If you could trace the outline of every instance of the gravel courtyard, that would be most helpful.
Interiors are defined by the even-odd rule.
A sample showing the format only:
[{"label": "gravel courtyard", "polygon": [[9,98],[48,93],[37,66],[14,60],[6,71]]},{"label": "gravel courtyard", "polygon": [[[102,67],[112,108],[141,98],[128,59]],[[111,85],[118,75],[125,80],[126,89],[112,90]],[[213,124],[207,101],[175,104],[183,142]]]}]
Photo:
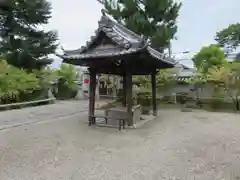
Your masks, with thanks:
[{"label": "gravel courtyard", "polygon": [[[210,113],[201,111],[197,112],[181,112],[178,110],[160,110],[158,120],[147,123],[140,129],[132,129],[119,132],[114,128],[92,127],[87,127],[87,112],[71,114],[57,118],[51,119],[17,127],[8,128],[0,130],[0,179],[5,180],[118,180],[197,180],[195,179],[204,180],[234,180],[240,179],[240,115],[223,113]],[[0,112],[0,119],[4,117],[5,112]]]}]

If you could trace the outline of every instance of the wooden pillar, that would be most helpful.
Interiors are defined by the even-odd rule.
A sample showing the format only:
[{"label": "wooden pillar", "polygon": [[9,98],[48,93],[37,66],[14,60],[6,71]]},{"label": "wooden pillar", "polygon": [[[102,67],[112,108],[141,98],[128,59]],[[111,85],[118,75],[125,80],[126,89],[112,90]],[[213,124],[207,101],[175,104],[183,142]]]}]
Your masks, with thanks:
[{"label": "wooden pillar", "polygon": [[157,116],[157,109],[156,94],[156,73],[155,72],[151,74],[151,78],[152,90],[152,100],[153,114],[155,116]]},{"label": "wooden pillar", "polygon": [[128,124],[128,126],[132,126],[133,124],[132,109],[132,73],[130,72],[129,71],[126,75],[126,95],[127,111],[129,115]]},{"label": "wooden pillar", "polygon": [[123,78],[123,95],[122,93],[123,97],[123,105],[125,108],[127,103],[126,102],[126,89],[127,85],[126,80],[126,76],[124,73]]},{"label": "wooden pillar", "polygon": [[91,124],[95,124],[95,118],[93,118],[93,117],[95,113],[95,101],[96,85],[96,72],[90,69],[89,72],[90,70],[90,85],[89,90],[90,88],[89,101],[89,127]]}]

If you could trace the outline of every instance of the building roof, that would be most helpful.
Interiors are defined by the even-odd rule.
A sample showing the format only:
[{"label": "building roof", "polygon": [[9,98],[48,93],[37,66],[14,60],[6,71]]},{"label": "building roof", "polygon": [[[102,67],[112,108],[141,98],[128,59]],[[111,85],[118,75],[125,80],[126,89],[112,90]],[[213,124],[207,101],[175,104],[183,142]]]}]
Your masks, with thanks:
[{"label": "building roof", "polygon": [[[148,63],[152,63],[157,69],[166,68],[170,68],[174,66],[175,62],[172,60],[167,58],[161,53],[151,47],[147,39],[142,36],[138,35],[110,17],[103,12],[102,18],[98,23],[98,29],[95,31],[95,35],[91,37],[91,38],[85,45],[80,48],[76,50],[64,50],[64,54],[59,56],[63,58],[63,62],[79,65],[90,66],[89,61],[99,59],[111,59],[115,58],[116,60],[125,59],[121,57],[125,57],[135,55],[139,55],[144,54],[145,59]],[[107,39],[111,41],[111,44],[105,44],[101,46],[101,42],[103,39]],[[93,62],[96,63],[96,61]]]},{"label": "building roof", "polygon": [[[173,60],[169,59],[168,59],[161,53],[157,51],[151,47],[150,46],[147,40],[142,36],[137,35],[137,34],[130,30],[120,23],[116,21],[108,16],[103,12],[102,18],[101,19],[98,23],[98,29],[95,31],[95,35],[91,37],[89,41],[83,46],[79,49],[75,50],[66,50],[64,51],[64,55],[65,59],[77,59],[95,57],[105,57],[110,56],[127,54],[140,51],[145,50],[153,57],[163,61],[170,64],[174,64]],[[90,46],[94,44],[97,39],[102,32],[104,32],[111,40],[117,44],[119,49],[115,49],[115,51],[114,52],[111,48],[103,50],[100,53],[99,51],[95,53],[86,53]]]}]

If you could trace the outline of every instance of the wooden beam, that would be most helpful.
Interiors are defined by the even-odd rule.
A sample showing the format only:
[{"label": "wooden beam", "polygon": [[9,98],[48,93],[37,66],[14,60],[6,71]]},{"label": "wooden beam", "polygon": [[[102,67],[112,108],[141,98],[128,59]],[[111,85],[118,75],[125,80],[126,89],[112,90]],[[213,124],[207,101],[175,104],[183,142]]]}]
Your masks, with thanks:
[{"label": "wooden beam", "polygon": [[132,74],[129,70],[126,75],[126,94],[127,98],[126,99],[127,107],[127,111],[129,115],[128,124],[128,126],[132,126],[133,124],[132,109]]},{"label": "wooden beam", "polygon": [[157,109],[156,94],[156,72],[154,72],[151,74],[151,78],[152,90],[152,100],[153,114],[155,116],[157,116]]},{"label": "wooden beam", "polygon": [[92,126],[90,125],[95,124],[95,119],[93,117],[95,114],[95,101],[96,85],[96,73],[95,71],[90,69],[89,71],[90,73],[90,86],[89,90],[90,88],[89,101],[89,121],[88,119],[89,123],[89,126]]}]

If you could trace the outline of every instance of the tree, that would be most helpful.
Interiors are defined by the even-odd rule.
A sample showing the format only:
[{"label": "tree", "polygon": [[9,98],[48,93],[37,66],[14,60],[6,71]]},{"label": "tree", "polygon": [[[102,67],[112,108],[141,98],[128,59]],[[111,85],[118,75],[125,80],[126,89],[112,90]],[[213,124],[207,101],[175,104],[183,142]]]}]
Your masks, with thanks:
[{"label": "tree", "polygon": [[60,67],[61,68],[57,70],[57,74],[60,80],[61,78],[64,82],[64,85],[68,88],[72,90],[76,90],[77,88],[76,80],[77,82],[79,75],[79,74],[75,67],[74,66],[70,64],[66,64],[62,63]]},{"label": "tree", "polygon": [[176,85],[177,80],[176,79],[176,70],[173,68],[169,69],[165,69],[161,70],[157,73],[156,80],[157,82],[156,83],[158,92],[162,92],[167,90],[175,85]]},{"label": "tree", "polygon": [[239,48],[240,42],[240,23],[235,23],[237,24],[232,24],[230,25],[226,28],[218,32],[217,33],[215,39],[218,43],[220,46],[224,48],[227,54],[233,51],[234,49],[235,51],[238,46]]},{"label": "tree", "polygon": [[57,36],[56,32],[52,31],[45,31],[40,29],[40,26],[48,23],[49,18],[51,18],[51,4],[45,0],[34,0],[36,1],[28,0],[23,1],[21,0],[12,0],[10,4],[10,9],[1,16],[0,21],[0,55],[5,57],[8,62],[9,63],[17,67],[23,68],[31,71],[33,69],[38,69],[52,62],[52,60],[48,58],[48,55],[54,53],[57,47]]},{"label": "tree", "polygon": [[152,46],[162,52],[163,50],[169,46],[171,38],[172,40],[177,30],[176,20],[179,14],[179,10],[181,6],[181,3],[177,3],[173,0],[97,0],[103,4],[107,13],[113,16],[117,20],[122,23],[126,25],[126,27],[130,29],[136,33],[140,35],[144,35],[148,39],[149,39]]},{"label": "tree", "polygon": [[39,79],[41,88],[43,89],[41,90],[47,90],[51,87],[52,83],[56,83],[56,82],[58,79],[57,71],[49,68],[50,67],[46,67],[39,70],[35,70],[33,71],[37,78]]},{"label": "tree", "polygon": [[0,104],[3,103],[7,103],[26,100],[24,99],[20,99],[20,95],[25,94],[25,95],[29,95],[31,94],[36,90],[42,89],[41,88],[39,80],[34,73],[28,73],[22,69],[17,68],[10,65],[5,61],[4,60],[0,60]]},{"label": "tree", "polygon": [[224,89],[224,90],[232,100],[235,105],[236,109],[236,110],[240,110],[239,98],[240,92],[240,63],[236,62],[234,62],[221,67],[214,67],[210,69],[207,76],[207,80],[211,82],[212,82],[219,87]]},{"label": "tree", "polygon": [[206,73],[207,72],[209,68],[211,68],[215,66],[220,67],[227,63],[224,53],[218,45],[213,45],[212,43],[212,45],[204,47],[192,58],[194,59],[192,59],[195,66],[198,70],[204,72],[202,73]]}]

